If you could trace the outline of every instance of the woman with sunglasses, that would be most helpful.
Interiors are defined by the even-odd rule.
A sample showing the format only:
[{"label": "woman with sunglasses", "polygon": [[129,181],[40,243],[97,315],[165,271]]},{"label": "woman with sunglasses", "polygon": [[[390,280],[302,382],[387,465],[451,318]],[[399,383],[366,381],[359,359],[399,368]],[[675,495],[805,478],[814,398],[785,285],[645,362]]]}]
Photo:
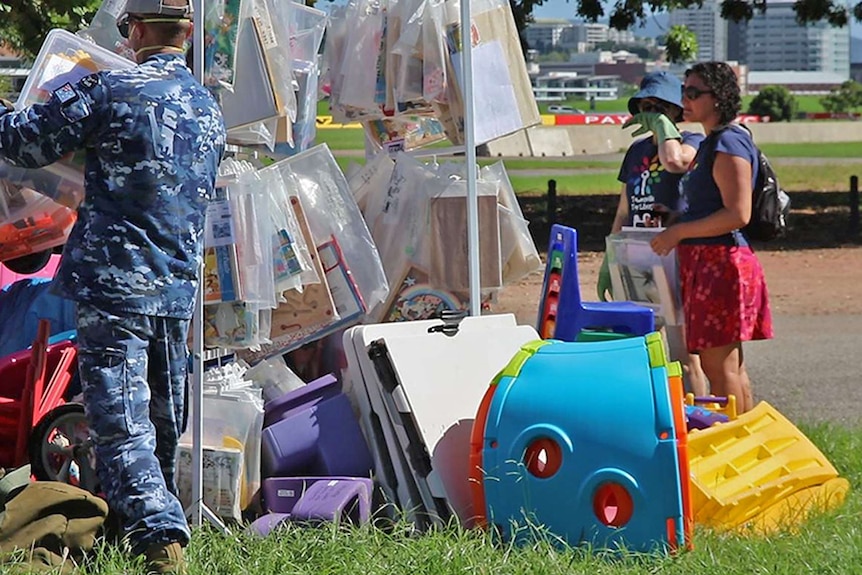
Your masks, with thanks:
[{"label": "woman with sunglasses", "polygon": [[739,412],[746,412],[754,406],[749,378],[745,368],[742,341],[772,338],[773,334],[766,284],[761,265],[741,230],[751,218],[753,188],[759,166],[757,150],[748,131],[732,124],[741,107],[740,90],[735,72],[724,62],[698,63],[687,71],[683,92],[683,117],[688,121],[701,123],[708,137],[681,182],[683,208],[679,223],[667,229],[652,240],[652,249],[662,256],[677,247],[679,261],[688,351],[699,352],[702,365],[716,396],[736,395]]},{"label": "woman with sunglasses", "polygon": [[[612,234],[619,233],[624,226],[645,227],[666,227],[677,211],[679,198],[678,183],[694,157],[703,138],[702,134],[677,130],[676,123],[682,117],[681,82],[676,76],[662,70],[644,75],[639,91],[628,101],[628,108],[633,116],[624,127],[640,124],[641,128],[633,132],[635,136],[651,131],[653,135],[635,141],[626,152],[618,177],[622,185],[618,206],[611,230]],[[666,326],[664,331],[671,360],[682,362],[686,387],[697,395],[706,395],[707,384],[696,355],[690,355],[686,349],[682,328],[678,326]],[[602,265],[597,286],[599,298],[606,302],[611,285],[606,255]]]}]

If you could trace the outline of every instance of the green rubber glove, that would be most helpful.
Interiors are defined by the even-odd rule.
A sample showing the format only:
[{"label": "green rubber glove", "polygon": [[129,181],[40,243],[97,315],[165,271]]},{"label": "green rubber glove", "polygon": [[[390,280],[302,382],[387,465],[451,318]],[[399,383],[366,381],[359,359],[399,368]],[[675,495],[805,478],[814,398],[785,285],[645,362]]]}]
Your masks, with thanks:
[{"label": "green rubber glove", "polygon": [[681,134],[672,121],[665,114],[654,112],[643,112],[633,115],[623,126],[624,129],[638,124],[641,126],[632,133],[632,137],[636,137],[651,131],[660,143],[670,139],[681,139]]},{"label": "green rubber glove", "polygon": [[606,252],[605,254],[599,271],[597,285],[597,293],[599,300],[605,302],[609,301],[608,295],[610,295],[610,299],[613,299],[611,278],[608,265],[608,257]]}]

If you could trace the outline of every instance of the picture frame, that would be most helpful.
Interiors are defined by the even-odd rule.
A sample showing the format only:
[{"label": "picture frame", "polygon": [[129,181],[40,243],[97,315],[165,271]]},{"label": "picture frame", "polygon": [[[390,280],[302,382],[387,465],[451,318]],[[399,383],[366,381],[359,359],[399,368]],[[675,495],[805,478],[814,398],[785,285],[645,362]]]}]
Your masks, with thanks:
[{"label": "picture frame", "polygon": [[613,294],[615,299],[629,301],[653,309],[657,326],[683,324],[683,315],[679,286],[678,268],[675,249],[665,256],[660,256],[653,251],[650,245],[650,241],[654,235],[662,230],[658,228],[625,228],[618,234],[613,234],[606,237],[606,247]]}]

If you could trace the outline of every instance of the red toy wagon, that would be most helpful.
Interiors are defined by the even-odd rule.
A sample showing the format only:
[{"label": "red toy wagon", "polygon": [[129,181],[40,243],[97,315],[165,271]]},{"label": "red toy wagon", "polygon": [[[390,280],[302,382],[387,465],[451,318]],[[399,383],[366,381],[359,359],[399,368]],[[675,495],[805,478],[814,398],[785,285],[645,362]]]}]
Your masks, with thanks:
[{"label": "red toy wagon", "polygon": [[32,474],[38,479],[61,481],[92,490],[97,486],[88,426],[82,405],[65,401],[70,382],[76,371],[77,350],[72,341],[67,339],[49,345],[50,326],[48,320],[40,320],[37,336],[32,347],[0,358],[0,467],[16,468],[30,462]]}]

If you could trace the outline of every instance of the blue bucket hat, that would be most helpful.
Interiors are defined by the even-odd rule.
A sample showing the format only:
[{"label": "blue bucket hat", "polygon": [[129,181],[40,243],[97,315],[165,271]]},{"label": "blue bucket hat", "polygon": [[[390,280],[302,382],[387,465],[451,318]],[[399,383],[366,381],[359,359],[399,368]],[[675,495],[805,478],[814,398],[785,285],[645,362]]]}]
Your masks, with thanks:
[{"label": "blue bucket hat", "polygon": [[644,76],[641,82],[639,91],[628,100],[628,110],[633,115],[638,113],[638,100],[646,98],[652,98],[683,108],[681,92],[682,90],[682,82],[674,75],[665,71],[655,71]]}]

